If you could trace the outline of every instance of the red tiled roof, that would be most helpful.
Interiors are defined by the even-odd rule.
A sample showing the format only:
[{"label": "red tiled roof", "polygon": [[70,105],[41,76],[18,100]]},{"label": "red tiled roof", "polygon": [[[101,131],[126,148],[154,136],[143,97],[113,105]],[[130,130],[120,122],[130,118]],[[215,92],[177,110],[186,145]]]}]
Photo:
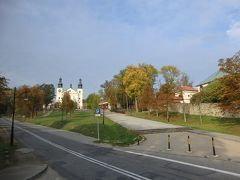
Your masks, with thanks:
[{"label": "red tiled roof", "polygon": [[183,91],[196,91],[198,90],[190,86],[182,86],[181,89]]}]

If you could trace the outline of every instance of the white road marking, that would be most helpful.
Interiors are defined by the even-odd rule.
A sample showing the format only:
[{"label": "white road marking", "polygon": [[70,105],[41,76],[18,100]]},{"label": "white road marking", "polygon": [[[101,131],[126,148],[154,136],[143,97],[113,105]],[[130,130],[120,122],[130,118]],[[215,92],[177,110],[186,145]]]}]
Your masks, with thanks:
[{"label": "white road marking", "polygon": [[[124,170],[119,168],[100,161],[94,159],[86,156],[77,152],[73,151],[69,149],[54,143],[43,138],[29,131],[18,126],[16,127],[26,132],[43,141],[49,144],[62,150],[70,153],[81,158],[86,159],[86,160],[94,163],[112,170],[120,173],[138,180],[142,179],[149,180],[149,179],[131,172]],[[166,161],[180,164],[184,165],[212,171],[216,172],[233,176],[238,177],[240,177],[240,174],[228,171],[218,169],[199,165],[185,162],[167,158],[157,156],[141,153],[131,151],[127,151],[115,148],[115,150],[123,152],[152,158]],[[136,176],[138,177],[133,177]]]},{"label": "white road marking", "polygon": [[203,169],[204,169],[220,173],[229,175],[233,176],[240,177],[240,174],[228,171],[218,169],[205,166],[203,166],[195,164],[185,162],[172,159],[156,156],[142,153],[140,153],[131,151],[127,151],[119,149],[114,149],[116,150],[127,153],[138,155],[146,157],[148,157],[152,158],[166,161],[180,164],[184,165],[198,168]]},{"label": "white road marking", "polygon": [[132,178],[138,180],[151,180],[147,178],[134,173],[117,167],[106,163],[92,158],[84,155],[80,153],[74,151],[58,144],[54,143],[39,136],[29,131],[18,126],[15,126],[19,129],[20,129],[25,132],[44,142],[49,144],[57,148],[69,153],[86,160],[93,163],[101,166],[114,171]]}]

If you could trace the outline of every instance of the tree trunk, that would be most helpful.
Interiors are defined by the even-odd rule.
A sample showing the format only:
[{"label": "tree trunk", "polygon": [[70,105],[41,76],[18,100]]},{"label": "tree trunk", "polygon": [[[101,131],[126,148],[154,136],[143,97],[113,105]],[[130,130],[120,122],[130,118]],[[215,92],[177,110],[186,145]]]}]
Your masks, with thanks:
[{"label": "tree trunk", "polygon": [[167,120],[169,123],[169,110],[168,105],[169,107],[168,102],[166,107],[167,113]]},{"label": "tree trunk", "polygon": [[201,108],[201,104],[199,104],[199,108],[200,120],[201,126],[203,122],[202,119],[202,115]]},{"label": "tree trunk", "polygon": [[129,110],[128,97],[126,94],[126,105],[127,113]]},{"label": "tree trunk", "polygon": [[184,120],[185,124],[187,122],[186,115],[185,107],[185,103],[183,101],[183,108]]},{"label": "tree trunk", "polygon": [[167,120],[169,123],[169,113],[167,109]]},{"label": "tree trunk", "polygon": [[135,98],[135,108],[136,112],[139,112],[138,107],[138,101],[136,97]]}]

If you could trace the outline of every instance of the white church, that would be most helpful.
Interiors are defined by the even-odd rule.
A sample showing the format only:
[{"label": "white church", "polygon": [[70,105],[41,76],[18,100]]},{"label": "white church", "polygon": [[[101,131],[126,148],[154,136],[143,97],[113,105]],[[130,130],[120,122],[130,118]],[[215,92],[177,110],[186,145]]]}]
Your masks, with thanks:
[{"label": "white church", "polygon": [[58,84],[56,95],[56,102],[60,102],[61,103],[65,92],[68,92],[71,98],[71,100],[72,100],[77,103],[77,108],[79,109],[83,109],[83,90],[82,81],[80,78],[79,81],[77,90],[75,90],[72,88],[72,84],[70,84],[70,88],[65,91],[63,88],[62,78],[60,78]]}]

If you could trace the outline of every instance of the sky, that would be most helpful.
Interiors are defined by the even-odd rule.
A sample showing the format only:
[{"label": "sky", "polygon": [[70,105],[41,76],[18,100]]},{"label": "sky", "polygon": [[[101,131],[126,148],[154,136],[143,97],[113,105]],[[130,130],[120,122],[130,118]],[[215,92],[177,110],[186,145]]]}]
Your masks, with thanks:
[{"label": "sky", "polygon": [[233,56],[240,48],[240,0],[138,0],[20,0],[0,0],[0,74],[8,78],[10,87],[25,85],[32,85],[46,83],[57,85],[60,76],[63,80],[63,86],[67,89],[72,82],[73,88],[77,88],[78,79],[82,78],[85,98],[90,93],[98,91],[105,80],[109,80],[122,69],[129,65],[136,65],[140,63],[153,64],[158,70],[164,65],[175,65],[183,72],[187,73],[195,85],[219,69],[217,65],[219,59]]}]

